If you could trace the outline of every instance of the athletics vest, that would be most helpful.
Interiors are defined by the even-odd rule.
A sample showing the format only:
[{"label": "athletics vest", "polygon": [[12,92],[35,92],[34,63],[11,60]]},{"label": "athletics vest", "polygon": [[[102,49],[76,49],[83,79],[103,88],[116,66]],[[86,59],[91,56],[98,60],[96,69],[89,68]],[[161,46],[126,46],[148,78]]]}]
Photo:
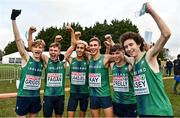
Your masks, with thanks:
[{"label": "athletics vest", "polygon": [[43,63],[40,61],[38,62],[34,60],[33,59],[30,55],[30,57],[26,65],[26,66],[21,69],[21,74],[19,87],[18,92],[18,96],[27,97],[35,97],[40,96],[40,92],[41,78],[42,71],[43,67]]},{"label": "athletics vest", "polygon": [[88,86],[88,66],[89,66],[86,59],[84,58],[83,57],[82,61],[79,61],[75,58],[73,58],[71,63],[70,66],[70,80],[71,84],[70,87],[70,92],[73,93],[89,93]]},{"label": "athletics vest", "polygon": [[133,82],[133,78],[129,71],[128,66],[128,64],[126,64],[121,67],[119,67],[115,64],[114,64],[112,69],[113,81],[113,102],[119,103],[122,104],[135,104],[136,102],[136,97],[134,93]]},{"label": "athletics vest", "polygon": [[162,76],[161,72],[157,73],[154,73],[152,69],[149,66],[145,58],[146,56],[146,54],[144,54],[144,55],[139,62],[134,65],[134,86],[135,94],[137,95],[137,99],[138,113],[142,115],[153,115],[168,116],[172,116],[173,114],[172,107],[170,102],[164,90],[164,84],[163,86]]},{"label": "athletics vest", "polygon": [[49,57],[47,68],[46,66],[45,73],[45,77],[44,92],[44,96],[59,96],[64,95],[64,91],[65,77],[65,71],[64,64],[63,62],[58,60],[59,61],[53,62]]},{"label": "athletics vest", "polygon": [[98,60],[94,61],[92,57],[90,60],[89,67],[89,90],[90,96],[102,97],[109,96],[110,96],[110,88],[109,77],[109,73],[108,68],[105,67],[103,63],[104,58],[105,57],[101,55]]}]

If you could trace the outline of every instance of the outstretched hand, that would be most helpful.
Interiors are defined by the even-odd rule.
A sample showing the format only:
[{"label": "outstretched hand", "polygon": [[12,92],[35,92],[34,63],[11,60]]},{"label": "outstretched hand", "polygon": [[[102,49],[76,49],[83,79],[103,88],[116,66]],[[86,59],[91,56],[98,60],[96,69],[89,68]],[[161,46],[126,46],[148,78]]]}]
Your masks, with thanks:
[{"label": "outstretched hand", "polygon": [[21,10],[13,9],[11,15],[11,20],[16,20],[16,17],[20,15],[21,14]]}]

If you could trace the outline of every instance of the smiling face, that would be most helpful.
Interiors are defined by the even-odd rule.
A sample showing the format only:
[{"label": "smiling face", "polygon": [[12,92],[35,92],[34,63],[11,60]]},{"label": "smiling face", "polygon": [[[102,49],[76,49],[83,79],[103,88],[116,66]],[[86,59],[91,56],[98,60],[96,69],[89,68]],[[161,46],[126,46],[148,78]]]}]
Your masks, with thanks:
[{"label": "smiling face", "polygon": [[95,56],[99,54],[100,52],[101,47],[98,41],[94,40],[92,41],[90,41],[89,45],[89,49],[91,56]]},{"label": "smiling face", "polygon": [[40,60],[41,55],[44,50],[44,47],[41,45],[35,45],[37,46],[33,46],[32,49],[33,57],[36,59]]},{"label": "smiling face", "polygon": [[52,43],[49,48],[49,53],[51,60],[55,61],[56,60],[58,59],[60,52],[60,45],[57,43]]},{"label": "smiling face", "polygon": [[132,39],[127,39],[124,43],[124,48],[127,54],[132,57],[137,58],[139,54],[140,52],[141,54],[140,46],[141,45],[139,45]]},{"label": "smiling face", "polygon": [[76,45],[76,51],[77,57],[83,57],[85,53],[85,45],[81,43],[80,43]]},{"label": "smiling face", "polygon": [[50,47],[49,49],[49,53],[51,60],[55,61],[56,60],[58,59],[60,53],[60,49],[57,47]]},{"label": "smiling face", "polygon": [[33,57],[36,59],[40,60],[41,54],[42,54],[44,50],[45,42],[43,40],[39,39],[35,40],[32,44],[32,50],[31,50],[33,54]]},{"label": "smiling face", "polygon": [[111,52],[112,55],[115,55],[114,60],[115,63],[120,63],[124,58],[124,52],[119,50],[115,50],[117,51]]}]

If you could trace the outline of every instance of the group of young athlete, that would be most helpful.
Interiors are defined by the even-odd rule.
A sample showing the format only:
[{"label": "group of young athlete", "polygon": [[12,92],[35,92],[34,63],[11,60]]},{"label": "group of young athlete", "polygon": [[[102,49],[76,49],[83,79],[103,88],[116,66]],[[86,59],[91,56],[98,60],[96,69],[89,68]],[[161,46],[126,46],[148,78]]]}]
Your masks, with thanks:
[{"label": "group of young athlete", "polygon": [[[61,49],[61,42],[63,39],[61,35],[56,35],[54,43],[49,44],[49,57],[43,54],[45,44],[43,40],[39,39],[33,41],[32,34],[37,30],[33,27],[29,28],[28,46],[32,53],[32,57],[28,54],[25,48],[16,24],[16,17],[20,14],[21,10],[13,10],[11,16],[14,35],[17,47],[22,59],[22,65],[21,75],[16,104],[16,114],[20,117],[25,117],[28,113],[30,117],[35,117],[41,109],[40,93],[41,75],[44,67],[45,71],[44,86],[43,111],[44,117],[52,117],[53,111],[55,112],[55,117],[62,117],[64,110],[65,80],[65,76],[66,72],[65,68],[66,64],[60,58],[64,57],[67,63],[69,63],[70,93],[67,109],[68,113],[68,117],[74,117],[79,102],[80,104],[80,108],[79,117],[85,117],[88,106],[88,101],[90,101],[90,108],[92,117],[156,117],[173,117],[173,112],[171,104],[164,90],[162,75],[157,62],[157,57],[170,37],[171,33],[168,27],[150,5],[146,2],[146,13],[152,16],[158,27],[161,33],[159,38],[153,47],[146,51],[144,49],[144,40],[138,33],[128,32],[122,34],[119,40],[121,44],[114,44],[111,35],[105,35],[106,40],[104,43],[106,46],[106,54],[102,55],[100,52],[101,46],[101,41],[96,37],[91,38],[89,41],[89,45],[84,41],[80,40],[80,32],[75,32],[71,26],[67,25],[67,31],[71,33],[71,46],[69,47],[64,55],[59,57]],[[109,68],[111,68],[112,74],[113,91],[111,92],[109,74]],[[76,51],[76,57],[71,58],[71,55],[74,50]],[[101,109],[103,109],[103,115],[101,115]]]}]

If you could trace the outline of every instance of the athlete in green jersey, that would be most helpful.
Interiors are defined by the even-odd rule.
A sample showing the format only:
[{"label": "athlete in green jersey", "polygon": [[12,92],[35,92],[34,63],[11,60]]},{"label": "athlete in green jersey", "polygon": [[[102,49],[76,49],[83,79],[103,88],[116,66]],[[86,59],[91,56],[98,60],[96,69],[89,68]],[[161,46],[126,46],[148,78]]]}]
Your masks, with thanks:
[{"label": "athlete in green jersey", "polygon": [[100,54],[101,44],[100,40],[96,37],[94,37],[90,39],[89,46],[89,51],[91,56],[89,64],[89,83],[90,101],[90,106],[93,118],[94,117],[100,117],[100,108],[103,108],[104,113],[104,117],[112,117],[113,115],[112,107],[112,103],[110,89],[109,77],[109,73],[108,69],[110,65],[109,64],[110,59],[111,59],[114,57],[110,55],[104,55],[104,56]]},{"label": "athlete in green jersey", "polygon": [[88,85],[88,60],[86,56],[85,57],[86,47],[88,46],[86,42],[79,39],[79,33],[75,34],[73,29],[70,25],[67,30],[71,32],[71,37],[74,43],[75,42],[76,42],[74,46],[76,53],[76,57],[73,58],[69,57],[66,58],[70,65],[70,69],[69,73],[70,77],[70,96],[68,102],[68,109],[67,107],[68,113],[68,117],[73,117],[75,116],[75,112],[79,102],[80,104],[80,108],[79,117],[85,117],[88,105],[89,94]]},{"label": "athlete in green jersey", "polygon": [[21,75],[20,79],[20,83],[18,91],[16,106],[16,113],[18,116],[19,117],[26,117],[27,114],[29,114],[29,117],[35,117],[38,112],[39,112],[41,108],[40,95],[40,79],[42,71],[43,65],[41,61],[40,60],[41,55],[44,49],[45,44],[43,40],[36,40],[36,41],[32,43],[32,56],[29,55],[27,51],[26,51],[17,26],[16,23],[16,18],[21,12],[21,10],[14,10],[16,9],[12,10],[11,18],[12,22],[13,31],[17,47],[22,59],[21,67],[22,67]]},{"label": "athlete in green jersey", "polygon": [[[59,60],[59,56],[61,48],[61,46],[59,43],[55,42],[56,43],[51,43],[49,47],[49,51],[50,59],[48,56],[44,55],[41,56],[41,58],[44,62],[45,66],[45,72],[44,93],[43,112],[44,117],[52,117],[53,109],[55,113],[55,117],[62,117],[64,109],[64,96],[65,90],[64,92],[65,76],[65,63]],[[32,36],[32,34],[37,30],[32,30],[36,28],[32,28],[32,26],[29,31],[28,41],[28,45],[31,50],[31,44],[33,43]],[[74,49],[72,46],[71,46],[64,55],[65,55],[65,57],[70,55]]]},{"label": "athlete in green jersey", "polygon": [[132,65],[128,64],[125,59],[125,53],[123,48],[120,44],[116,44],[111,47],[110,52],[113,55],[118,54],[116,55],[120,55],[115,59],[115,62],[111,63],[111,67],[113,80],[113,111],[115,116],[120,117],[136,117],[137,115],[137,106],[136,97],[134,93],[133,80],[133,78],[130,72],[132,68]]},{"label": "athlete in green jersey", "polygon": [[149,3],[144,3],[146,13],[150,14],[157,24],[160,30],[161,34],[159,38],[153,47],[152,47],[145,53],[143,49],[143,39],[138,33],[128,32],[123,34],[120,39],[124,47],[127,54],[135,59],[134,72],[134,86],[135,94],[137,95],[137,99],[138,111],[140,117],[144,117],[145,116],[149,117],[158,116],[156,117],[165,116],[173,116],[173,112],[171,104],[164,91],[164,88],[162,80],[162,76],[160,72],[159,67],[157,60],[157,57],[160,51],[161,51],[168,40],[171,34],[170,30],[166,24],[165,23],[154,10],[150,5]]}]

